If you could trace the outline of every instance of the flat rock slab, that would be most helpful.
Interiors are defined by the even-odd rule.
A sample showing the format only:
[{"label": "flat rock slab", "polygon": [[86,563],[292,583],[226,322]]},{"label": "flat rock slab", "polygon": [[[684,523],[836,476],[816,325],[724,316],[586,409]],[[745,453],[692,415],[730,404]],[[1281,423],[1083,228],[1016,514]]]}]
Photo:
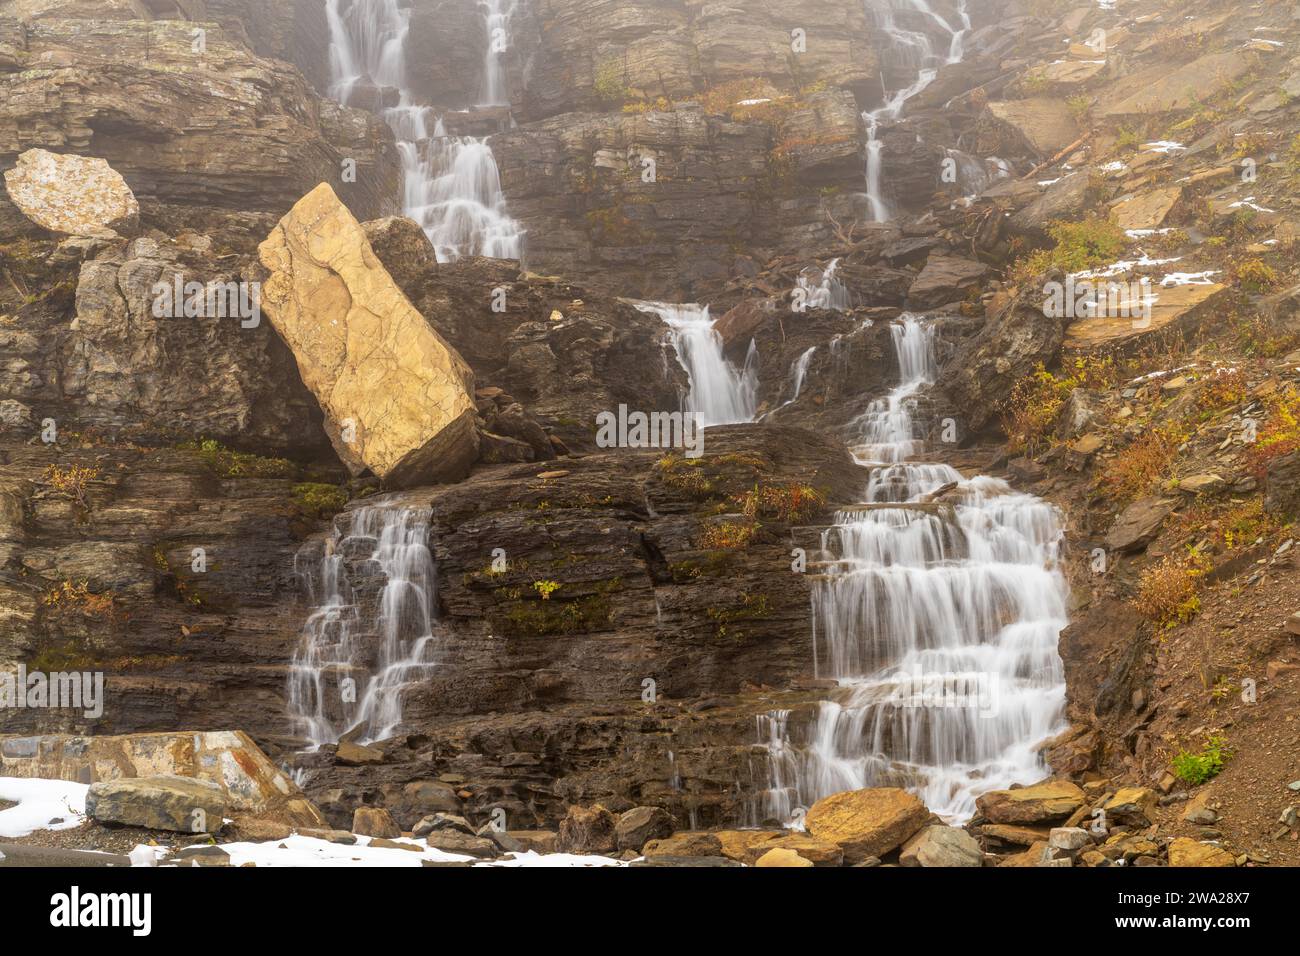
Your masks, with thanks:
[{"label": "flat rock slab", "polygon": [[1105,541],[1106,549],[1127,553],[1141,550],[1157,536],[1164,522],[1177,506],[1176,500],[1163,498],[1144,498],[1130,504],[1118,515],[1107,534]]},{"label": "flat rock slab", "polygon": [[324,182],[297,203],[259,248],[260,263],[271,273],[263,286],[262,303],[273,325],[294,355],[302,378],[325,412],[327,433],[340,457],[357,474],[368,468],[391,486],[462,479],[479,455],[475,426],[474,376],[469,366],[417,311],[376,256],[362,227]]},{"label": "flat rock slab", "polygon": [[73,735],[0,736],[0,776],[72,780],[88,783],[169,775],[209,782],[218,786],[233,817],[274,821],[292,826],[323,827],[326,822],[318,809],[286,775],[270,761],[245,733],[238,731],[208,731],[85,737]]},{"label": "flat rock slab", "polygon": [[1079,787],[1067,781],[1051,780],[1029,787],[990,791],[978,797],[976,802],[979,812],[990,822],[1008,824],[1031,824],[1068,817],[1083,805],[1086,796]]},{"label": "flat rock slab", "polygon": [[[1226,286],[1216,283],[1204,284],[1187,284],[1164,288],[1153,285],[1152,292],[1156,297],[1151,307],[1150,321],[1140,315],[1111,317],[1101,316],[1074,321],[1066,330],[1064,348],[1068,350],[1086,350],[1098,348],[1129,347],[1177,323],[1196,321],[1198,317],[1209,312]],[[1100,288],[1108,280],[1095,280]],[[1124,284],[1123,280],[1116,278],[1117,283]]]},{"label": "flat rock slab", "polygon": [[993,102],[988,104],[988,113],[997,121],[1011,130],[1037,153],[1043,156],[1052,156],[1072,143],[1079,135],[1078,123],[1063,99],[1052,97],[1037,97],[1020,100]]},{"label": "flat rock slab", "polygon": [[5,187],[13,204],[30,221],[52,232],[76,236],[113,236],[120,231],[133,231],[138,224],[139,206],[132,191],[123,178],[103,159],[31,149],[19,155],[16,166],[4,173]]}]

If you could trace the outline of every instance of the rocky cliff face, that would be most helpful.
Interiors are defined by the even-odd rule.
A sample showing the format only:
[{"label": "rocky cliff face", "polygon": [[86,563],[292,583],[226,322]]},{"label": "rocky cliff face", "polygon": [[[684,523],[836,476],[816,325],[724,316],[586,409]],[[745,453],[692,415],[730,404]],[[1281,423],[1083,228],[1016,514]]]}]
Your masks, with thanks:
[{"label": "rocky cliff face", "polygon": [[[1071,729],[1044,751],[1060,776],[1029,823],[1065,822],[1141,783],[1144,819],[1184,838],[1200,834],[1180,812],[1194,788],[1171,763],[1225,731],[1238,753],[1213,784],[1232,851],[1291,853],[1265,840],[1278,812],[1276,753],[1295,756],[1285,714],[1296,693],[1290,567],[1295,496],[1296,263],[1293,22],[1264,8],[1226,17],[1210,3],[987,3],[974,12],[962,57],[874,130],[889,223],[872,222],[865,187],[868,112],[916,79],[916,65],[858,3],[539,1],[515,9],[504,67],[510,107],[480,103],[485,21],[469,0],[417,0],[411,7],[410,90],[459,135],[490,135],[510,211],[528,230],[523,263],[471,258],[440,264],[419,225],[401,216],[397,144],[378,115],[328,101],[328,42],[318,3],[196,0],[169,8],[108,0],[0,2],[0,170],[34,147],[106,160],[139,202],[117,235],[56,235],[0,197],[0,664],[104,670],[111,703],[102,721],[25,710],[5,730],[109,733],[238,727],[305,776],[307,790],[334,824],[346,827],[358,805],[388,807],[404,828],[437,810],[555,825],[571,804],[656,805],[700,826],[762,822],[753,795],[770,784],[757,716],[785,710],[803,728],[828,689],[814,678],[808,578],[790,567],[800,553],[816,561],[834,507],[858,502],[866,479],[844,450],[851,426],[899,377],[891,323],[908,308],[934,314],[941,373],[916,410],[928,430],[954,422],[942,461],[1003,477],[1056,503],[1066,516],[1076,623],[1062,637]],[[480,454],[463,482],[391,491],[331,445],[321,382],[298,371],[312,344],[286,327],[155,313],[157,283],[245,286],[261,280],[256,251],[290,207],[324,182],[347,204],[385,282],[384,317],[397,308],[473,370],[456,394]],[[311,604],[300,575],[374,502],[428,511],[437,576],[434,667],[406,695],[401,730],[362,749],[351,739],[306,754],[287,717],[286,680]],[[734,366],[755,352],[757,422],[707,431],[705,457],[597,446],[594,421],[602,410],[676,410],[689,383],[659,321],[627,298],[707,302]],[[1150,323],[1043,312],[1046,284],[1084,276],[1155,284]],[[988,852],[1038,843],[998,798],[985,801],[971,829]],[[1121,823],[1089,865],[1173,858],[1168,845],[1142,842]],[[893,26],[946,42],[931,23],[903,15]],[[380,583],[347,552],[372,605]]]}]

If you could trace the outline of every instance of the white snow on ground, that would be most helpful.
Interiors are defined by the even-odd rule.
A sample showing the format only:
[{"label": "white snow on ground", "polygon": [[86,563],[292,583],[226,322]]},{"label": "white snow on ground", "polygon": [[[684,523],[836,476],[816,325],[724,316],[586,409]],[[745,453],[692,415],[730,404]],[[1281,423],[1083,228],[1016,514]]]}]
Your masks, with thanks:
[{"label": "white snow on ground", "polygon": [[1166,235],[1173,231],[1172,228],[1161,228],[1157,229],[1134,229],[1126,230],[1126,237],[1134,239],[1146,238],[1155,235]]},{"label": "white snow on ground", "polygon": [[1218,274],[1218,270],[1210,270],[1199,273],[1173,273],[1164,277],[1159,284],[1166,288],[1184,285],[1209,285],[1214,283],[1210,276]]},{"label": "white snow on ground", "polygon": [[[419,848],[419,852],[370,846],[370,837],[358,836],[356,844],[350,846],[295,834],[283,840],[260,843],[233,843],[220,845],[230,856],[231,865],[237,867],[247,863],[262,867],[420,867],[424,861],[437,862],[467,861],[482,866],[536,867],[562,867],[623,866],[621,862],[603,857],[562,854],[540,854],[529,852],[498,861],[476,861],[471,857],[435,850],[421,841],[404,838],[392,841]],[[168,851],[139,845],[131,855],[136,865],[149,866],[164,859]],[[154,861],[149,860],[149,850],[154,850]]]},{"label": "white snow on ground", "polygon": [[1090,279],[1109,278],[1125,274],[1137,268],[1150,268],[1180,261],[1181,257],[1162,259],[1152,259],[1144,254],[1141,258],[1134,260],[1122,260],[1106,267],[1093,270],[1087,270],[1071,274],[1076,279]]},{"label": "white snow on ground", "polygon": [[16,802],[17,806],[0,811],[0,838],[20,838],[39,830],[59,830],[75,828],[84,822],[87,785],[68,781],[0,777],[0,801]]},{"label": "white snow on ground", "polygon": [[1261,213],[1271,213],[1275,210],[1258,205],[1254,201],[1255,197],[1251,196],[1240,201],[1230,204],[1229,208],[1236,209],[1245,207]]},{"label": "white snow on ground", "polygon": [[1185,150],[1187,147],[1179,143],[1171,141],[1158,141],[1150,143],[1144,144],[1141,149],[1151,152],[1166,154],[1179,150]]}]

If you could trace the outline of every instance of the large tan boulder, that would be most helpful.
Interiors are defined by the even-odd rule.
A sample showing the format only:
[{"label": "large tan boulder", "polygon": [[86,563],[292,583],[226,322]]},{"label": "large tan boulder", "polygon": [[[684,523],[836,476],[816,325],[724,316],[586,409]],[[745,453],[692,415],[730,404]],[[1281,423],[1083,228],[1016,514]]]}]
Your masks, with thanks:
[{"label": "large tan boulder", "polygon": [[1083,791],[1071,782],[1059,780],[1050,780],[1033,786],[1013,789],[990,791],[977,798],[977,808],[984,818],[993,823],[1018,824],[1030,824],[1067,817],[1081,807],[1085,799]]},{"label": "large tan boulder", "polygon": [[375,255],[362,227],[325,182],[298,202],[259,247],[260,260],[270,274],[263,286],[262,303],[273,325],[294,354],[302,378],[325,412],[327,432],[341,458],[356,474],[368,468],[392,487],[463,478],[478,455],[473,373],[461,356],[437,334],[410,302]]},{"label": "large tan boulder", "polygon": [[76,236],[112,236],[120,232],[133,231],[138,225],[139,207],[134,194],[121,175],[103,159],[69,154],[58,154],[42,149],[29,149],[18,156],[16,165],[3,174],[6,190],[15,207],[35,224],[53,232]]},{"label": "large tan boulder", "polygon": [[808,832],[818,840],[838,845],[844,851],[844,863],[850,866],[872,857],[880,857],[901,845],[924,826],[930,818],[930,812],[918,797],[899,788],[871,788],[835,794],[816,802],[809,810],[805,819]]}]

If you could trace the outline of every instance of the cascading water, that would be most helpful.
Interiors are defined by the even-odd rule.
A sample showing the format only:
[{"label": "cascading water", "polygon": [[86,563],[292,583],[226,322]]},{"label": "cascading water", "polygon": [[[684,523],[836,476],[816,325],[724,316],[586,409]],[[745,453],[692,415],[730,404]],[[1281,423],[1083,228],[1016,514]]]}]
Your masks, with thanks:
[{"label": "cascading water", "polygon": [[320,555],[305,549],[296,560],[296,570],[313,607],[304,627],[301,644],[290,666],[288,685],[289,712],[296,729],[315,747],[338,741],[342,735],[360,727],[359,743],[387,738],[402,720],[402,696],[405,686],[424,677],[432,667],[437,572],[428,546],[430,512],[403,507],[365,506],[338,517]]},{"label": "cascading water", "polygon": [[751,341],[744,366],[738,371],[725,357],[721,338],[716,331],[707,306],[645,302],[637,302],[635,307],[659,316],[669,328],[669,340],[691,384],[683,402],[683,411],[698,413],[704,426],[753,422],[757,407],[757,373],[758,355],[756,345]]},{"label": "cascading water", "polygon": [[[851,308],[851,304],[849,291],[837,277],[839,259],[833,259],[817,278],[814,269],[807,270],[797,278],[797,287],[802,293],[804,307],[808,309],[829,309],[837,311],[845,311]],[[809,276],[810,271],[815,274]]]},{"label": "cascading water", "polygon": [[[327,18],[330,34],[331,97],[344,104],[367,107],[385,103],[379,111],[394,133],[402,164],[404,213],[425,228],[441,262],[468,255],[519,259],[522,253],[523,232],[518,222],[508,216],[495,158],[485,138],[447,136],[442,120],[434,117],[429,107],[414,103],[407,81],[406,48],[411,10],[391,0],[327,0]],[[506,32],[513,6],[507,7],[499,0],[485,3],[489,32],[483,85],[485,98],[498,101],[506,91],[500,44],[509,40]]]},{"label": "cascading water", "polygon": [[487,39],[484,66],[484,77],[479,105],[486,107],[508,105],[507,76],[504,55],[509,45],[509,27],[515,8],[514,0],[479,0],[479,6],[483,11]]},{"label": "cascading water", "polygon": [[[760,718],[759,743],[766,748],[768,788],[760,797],[760,814],[788,813],[832,793],[872,786],[903,786],[919,794],[930,809],[954,822],[970,818],[979,792],[1039,780],[1046,772],[1036,745],[1063,729],[1064,679],[1056,641],[1067,620],[1067,586],[1058,561],[1063,532],[1054,508],[989,476],[966,480],[949,465],[908,461],[925,450],[924,431],[917,419],[923,391],[935,378],[933,331],[915,316],[904,316],[893,332],[901,373],[900,385],[861,416],[855,457],[873,465],[864,507],[842,511],[822,539],[826,571],[814,580],[813,613],[816,673],[839,681],[839,690],[795,740],[782,711]],[[936,503],[924,496],[953,481],[958,486]]]},{"label": "cascading water", "polygon": [[[883,144],[879,137],[881,125],[898,120],[908,101],[922,92],[935,80],[941,67],[959,62],[964,54],[964,39],[971,26],[966,0],[958,0],[956,13],[959,25],[955,26],[933,9],[927,0],[867,0],[867,12],[873,16],[880,33],[891,41],[889,52],[915,70],[915,81],[891,94],[887,92],[880,107],[863,113],[867,139],[866,193],[873,221],[887,221],[893,214],[884,193],[882,178]],[[910,29],[898,22],[898,12],[909,13],[909,21],[923,25],[927,29]],[[946,49],[936,50],[931,32],[948,37]]]}]

